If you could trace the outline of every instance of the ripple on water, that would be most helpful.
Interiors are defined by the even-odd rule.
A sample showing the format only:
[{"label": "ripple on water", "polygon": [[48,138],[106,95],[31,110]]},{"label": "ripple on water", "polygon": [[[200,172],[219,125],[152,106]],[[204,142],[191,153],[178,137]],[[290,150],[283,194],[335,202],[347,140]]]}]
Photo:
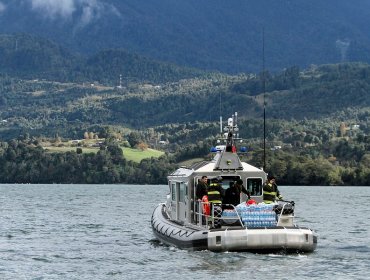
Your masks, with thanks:
[{"label": "ripple on water", "polygon": [[[368,279],[369,233],[370,219],[357,215],[351,215],[354,207],[344,204],[342,200],[348,193],[348,188],[321,188],[318,196],[318,188],[304,187],[281,187],[284,196],[296,202],[297,224],[310,227],[319,233],[318,246],[314,253],[293,255],[240,253],[234,252],[215,253],[207,251],[188,251],[164,245],[154,238],[150,225],[151,214],[155,206],[164,201],[169,186],[91,185],[0,185],[2,213],[2,231],[0,235],[0,279],[170,279],[174,278],[185,279],[263,279],[267,278],[282,279],[339,279]],[[367,200],[370,196],[370,188],[355,188],[350,197],[356,201],[356,205],[362,213],[366,211]],[[314,197],[314,200],[307,201],[307,197]],[[137,201],[140,201],[140,209],[137,209]]]},{"label": "ripple on water", "polygon": [[349,246],[339,247],[338,249],[346,251],[348,251],[362,253],[369,253],[370,251],[370,247],[368,246],[363,245],[361,246]]}]

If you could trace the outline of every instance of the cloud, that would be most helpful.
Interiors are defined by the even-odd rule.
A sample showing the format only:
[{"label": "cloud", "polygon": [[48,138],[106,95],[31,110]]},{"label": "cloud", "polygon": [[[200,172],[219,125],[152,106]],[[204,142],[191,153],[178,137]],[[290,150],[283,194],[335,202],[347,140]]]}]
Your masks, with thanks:
[{"label": "cloud", "polygon": [[80,22],[80,26],[84,26],[88,24],[93,20],[101,17],[102,12],[104,12],[105,8],[103,4],[100,3],[95,0],[87,1],[85,0],[82,6],[82,12]]},{"label": "cloud", "polygon": [[339,39],[335,42],[337,48],[340,52],[341,56],[341,61],[343,62],[347,60],[347,55],[348,49],[350,46],[351,41],[347,39],[343,40]]},{"label": "cloud", "polygon": [[118,16],[120,16],[120,14],[116,8],[112,5],[103,3],[99,0],[28,0],[31,4],[32,10],[39,12],[43,16],[52,20],[64,19],[65,20],[74,20],[77,24],[77,28],[81,28],[87,25],[93,21],[100,18],[104,15],[111,14]]},{"label": "cloud", "polygon": [[72,17],[72,16],[76,9],[76,3],[81,1],[79,0],[57,0],[59,1],[51,0],[30,0],[31,2],[32,9],[39,12],[44,16],[53,19],[58,18],[56,17],[68,18]]}]

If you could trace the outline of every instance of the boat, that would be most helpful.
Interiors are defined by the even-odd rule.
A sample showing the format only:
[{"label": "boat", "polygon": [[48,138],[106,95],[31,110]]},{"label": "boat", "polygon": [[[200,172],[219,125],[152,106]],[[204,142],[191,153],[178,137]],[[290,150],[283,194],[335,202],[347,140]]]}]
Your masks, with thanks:
[{"label": "boat", "polygon": [[[167,245],[190,250],[208,250],[216,252],[234,251],[304,253],[316,250],[318,237],[314,230],[307,227],[298,226],[294,222],[294,213],[295,203],[291,201],[280,201],[270,204],[263,203],[263,187],[268,175],[264,170],[241,160],[241,154],[245,153],[245,147],[240,148],[241,152],[237,152],[237,143],[240,139],[238,134],[237,113],[234,113],[224,128],[220,125],[222,133],[219,144],[210,150],[215,154],[212,160],[199,162],[188,167],[180,167],[168,176],[169,193],[165,202],[158,204],[154,210],[151,219],[151,226],[154,234],[159,241]],[[206,175],[208,179],[217,178],[221,181],[222,188],[226,189],[237,180],[243,180],[245,187],[249,192],[250,200],[246,194],[241,193],[239,205],[222,205],[222,213],[216,213],[214,204],[196,198],[196,185],[202,177]]]}]

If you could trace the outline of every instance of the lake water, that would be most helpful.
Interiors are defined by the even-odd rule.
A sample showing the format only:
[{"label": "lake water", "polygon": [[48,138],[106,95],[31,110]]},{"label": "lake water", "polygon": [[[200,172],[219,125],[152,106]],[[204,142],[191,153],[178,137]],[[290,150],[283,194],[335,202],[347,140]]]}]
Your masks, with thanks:
[{"label": "lake water", "polygon": [[291,279],[370,279],[370,218],[369,212],[370,187],[279,187],[285,199],[296,201],[296,223],[316,230],[319,236],[317,249],[314,253],[293,255],[238,253],[215,253],[207,251],[188,251],[162,245],[155,240],[150,227],[150,220],[153,209],[158,203],[163,202],[168,191],[168,186],[98,185],[0,185],[0,207],[1,211],[0,236],[0,279],[174,279]]}]

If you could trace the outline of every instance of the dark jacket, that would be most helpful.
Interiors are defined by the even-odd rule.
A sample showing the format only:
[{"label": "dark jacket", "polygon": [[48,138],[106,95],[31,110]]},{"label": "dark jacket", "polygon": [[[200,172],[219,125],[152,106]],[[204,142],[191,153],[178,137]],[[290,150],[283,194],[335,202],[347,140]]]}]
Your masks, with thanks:
[{"label": "dark jacket", "polygon": [[[240,204],[240,192],[239,188],[235,185],[234,185],[230,187],[225,191],[225,196],[223,200],[223,204],[230,204],[236,206],[239,204]],[[227,206],[225,205],[224,209],[233,209],[233,207],[231,206]]]},{"label": "dark jacket", "polygon": [[236,186],[239,190],[239,194],[243,192],[245,194],[249,197],[247,198],[250,198],[250,193],[244,186],[244,185],[235,184]]},{"label": "dark jacket", "polygon": [[196,189],[196,198],[198,199],[202,199],[204,195],[208,195],[207,194],[208,185],[202,181],[201,181],[197,184]]},{"label": "dark jacket", "polygon": [[[237,206],[239,203],[240,205],[240,196],[242,192],[248,196],[248,199],[250,199],[250,192],[247,190],[246,189],[243,184],[237,183],[235,183],[227,189],[225,193],[225,198],[224,196],[223,204],[231,204],[235,206]],[[233,209],[233,207],[231,206],[226,206],[223,208],[228,209]]]}]

